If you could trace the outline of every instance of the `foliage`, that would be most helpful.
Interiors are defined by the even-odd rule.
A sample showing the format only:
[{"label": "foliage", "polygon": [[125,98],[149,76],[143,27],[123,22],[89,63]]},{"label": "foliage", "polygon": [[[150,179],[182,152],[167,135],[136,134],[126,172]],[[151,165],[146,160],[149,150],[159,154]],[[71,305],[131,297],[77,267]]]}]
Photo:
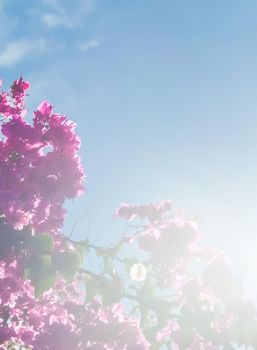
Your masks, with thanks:
[{"label": "foliage", "polygon": [[[116,244],[110,247],[96,246],[89,241],[74,241],[60,234],[65,213],[63,206],[66,199],[74,198],[83,192],[84,172],[78,155],[80,141],[75,132],[75,125],[66,116],[54,113],[51,105],[44,101],[34,113],[33,124],[26,123],[24,99],[30,85],[21,78],[14,82],[9,92],[0,92],[0,108],[2,139],[0,143],[0,258],[0,350],[112,349],[123,350],[167,349],[178,350],[209,350],[234,349],[243,344],[257,349],[256,331],[257,327],[256,309],[253,302],[246,296],[240,281],[234,274],[224,255],[202,245],[199,230],[196,223],[183,217],[174,210],[172,203],[168,201],[149,205],[131,205],[123,203],[116,212],[116,216],[126,221],[125,233]],[[95,271],[88,261],[91,254],[98,260],[100,269]]]}]

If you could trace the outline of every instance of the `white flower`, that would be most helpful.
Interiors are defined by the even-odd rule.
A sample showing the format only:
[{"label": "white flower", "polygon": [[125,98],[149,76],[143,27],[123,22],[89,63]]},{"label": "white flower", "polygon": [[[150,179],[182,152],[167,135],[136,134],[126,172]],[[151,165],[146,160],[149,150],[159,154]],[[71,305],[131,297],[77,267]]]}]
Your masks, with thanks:
[{"label": "white flower", "polygon": [[142,282],[146,279],[147,273],[147,271],[145,267],[142,263],[137,263],[133,265],[132,265],[130,269],[130,276],[132,280]]}]

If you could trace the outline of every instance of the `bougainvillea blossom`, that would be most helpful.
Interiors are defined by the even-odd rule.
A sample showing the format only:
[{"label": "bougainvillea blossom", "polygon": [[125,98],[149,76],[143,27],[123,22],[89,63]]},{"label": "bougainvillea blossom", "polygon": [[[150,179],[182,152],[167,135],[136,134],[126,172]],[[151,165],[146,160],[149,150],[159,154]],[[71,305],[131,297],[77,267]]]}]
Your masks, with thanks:
[{"label": "bougainvillea blossom", "polygon": [[23,107],[24,99],[29,84],[20,78],[13,84],[10,93],[1,93],[0,108],[4,117],[1,128],[3,138],[0,144],[1,159],[0,164],[0,212],[6,217],[6,221],[15,228],[20,229],[25,225],[32,224],[35,230],[39,232],[46,230],[53,233],[60,229],[63,223],[64,214],[63,205],[66,199],[76,197],[84,191],[83,183],[84,173],[78,154],[81,142],[75,132],[75,123],[71,122],[66,116],[52,113],[52,106],[47,102],[43,102],[34,113],[33,126],[24,119],[24,110],[16,106]]},{"label": "bougainvillea blossom", "polygon": [[[174,210],[172,202],[166,201],[144,205],[132,205],[124,203],[117,209],[116,216],[126,220],[125,234],[112,247],[97,247],[88,240],[74,241],[60,233],[66,212],[64,205],[65,201],[79,196],[84,190],[84,171],[79,158],[80,140],[75,131],[76,124],[63,115],[54,112],[51,104],[46,101],[42,102],[34,113],[31,124],[26,119],[25,99],[30,85],[21,77],[13,83],[10,90],[0,92],[0,121],[1,125],[0,158],[0,350],[149,350],[213,350],[234,349],[242,345],[256,347],[257,312],[254,303],[245,293],[240,280],[235,275],[227,260],[223,254],[201,244],[201,235],[197,224]],[[99,272],[86,267],[84,252],[99,259]],[[129,252],[135,253],[131,259],[126,256]]]},{"label": "bougainvillea blossom", "polygon": [[73,276],[79,264],[79,258],[72,245],[61,236],[59,231],[62,226],[65,213],[63,206],[66,199],[74,198],[84,191],[83,181],[84,173],[78,153],[81,141],[75,132],[76,125],[65,116],[53,112],[52,106],[47,102],[41,103],[35,112],[32,126],[25,119],[26,113],[24,99],[30,84],[20,78],[13,83],[10,91],[0,93],[0,106],[2,139],[0,143],[0,262],[0,350],[18,349],[53,350],[59,349],[76,350],[90,349],[143,350],[149,349],[149,344],[145,339],[137,321],[125,315],[122,306],[118,304],[108,308],[102,307],[101,302],[96,300],[90,303],[85,303],[85,293],[79,289],[79,280]]}]

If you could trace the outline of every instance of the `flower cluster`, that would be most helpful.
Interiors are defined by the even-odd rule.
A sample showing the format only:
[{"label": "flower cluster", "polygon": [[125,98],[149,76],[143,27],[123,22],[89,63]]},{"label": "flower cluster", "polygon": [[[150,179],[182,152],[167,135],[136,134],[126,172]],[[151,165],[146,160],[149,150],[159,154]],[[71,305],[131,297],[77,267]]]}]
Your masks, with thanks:
[{"label": "flower cluster", "polygon": [[162,202],[157,204],[141,205],[131,205],[123,203],[116,212],[117,216],[126,219],[128,232],[126,242],[133,244],[139,249],[138,257],[142,256],[141,262],[133,265],[132,269],[141,265],[141,269],[145,270],[144,279],[135,279],[144,284],[135,289],[133,286],[133,300],[138,302],[138,314],[142,320],[142,325],[149,340],[158,348],[158,343],[161,349],[215,350],[229,348],[243,345],[257,347],[255,332],[257,324],[257,313],[254,303],[246,296],[240,280],[234,273],[229,263],[224,255],[200,244],[201,237],[197,224],[172,210],[171,202]]},{"label": "flower cluster", "polygon": [[63,206],[65,200],[76,197],[84,191],[83,184],[84,173],[78,154],[81,142],[75,132],[75,125],[66,116],[54,113],[51,105],[47,102],[42,102],[35,112],[32,126],[25,119],[26,112],[24,101],[29,84],[21,78],[14,82],[9,92],[0,92],[0,110],[2,139],[0,143],[0,317],[0,350],[54,350],[58,349],[67,350],[101,349],[120,350],[146,350],[150,347],[139,327],[139,323],[132,318],[125,315],[119,303],[106,308],[102,307],[101,302],[96,300],[88,302],[79,287],[81,282],[74,276],[82,261],[72,244],[58,233],[62,225],[65,212]]},{"label": "flower cluster", "polygon": [[[75,242],[59,234],[65,214],[63,206],[66,199],[74,198],[84,191],[83,183],[84,173],[78,154],[81,142],[75,132],[75,124],[64,115],[54,113],[51,105],[47,102],[41,103],[35,112],[31,124],[25,120],[26,111],[24,100],[30,84],[21,78],[14,82],[9,92],[0,91],[0,115],[1,119],[0,164],[0,350],[108,350],[146,350],[151,349],[166,350],[212,350],[233,349],[242,345],[256,347],[257,312],[253,302],[246,296],[240,281],[235,275],[224,255],[200,244],[201,237],[197,224],[175,212],[170,201],[145,205],[131,205],[123,203],[116,212],[116,216],[126,220],[125,235],[111,247],[98,247],[89,241]],[[100,260],[97,273],[84,260],[84,251]]]},{"label": "flower cluster", "polygon": [[60,278],[52,289],[47,292],[39,299],[34,298],[34,288],[30,282],[20,277],[19,267],[20,261],[16,260],[12,263],[1,262],[0,269],[0,349],[5,350],[11,342],[23,345],[26,349],[49,350],[61,349],[66,350],[102,349],[123,350],[145,350],[149,349],[149,343],[145,340],[138,323],[124,314],[121,305],[114,305],[110,308],[102,308],[100,302],[85,303],[76,283],[68,284]]},{"label": "flower cluster", "polygon": [[47,102],[43,102],[34,113],[33,126],[24,119],[25,111],[23,107],[25,93],[30,85],[21,78],[13,83],[10,93],[2,92],[0,96],[0,112],[3,117],[1,129],[3,138],[0,142],[0,213],[6,218],[6,222],[15,228],[20,229],[25,225],[31,224],[37,232],[56,232],[62,225],[65,212],[62,205],[66,199],[75,197],[83,192],[83,183],[84,172],[77,153],[80,146],[80,141],[74,130],[76,125],[65,116],[54,113],[51,105]]}]

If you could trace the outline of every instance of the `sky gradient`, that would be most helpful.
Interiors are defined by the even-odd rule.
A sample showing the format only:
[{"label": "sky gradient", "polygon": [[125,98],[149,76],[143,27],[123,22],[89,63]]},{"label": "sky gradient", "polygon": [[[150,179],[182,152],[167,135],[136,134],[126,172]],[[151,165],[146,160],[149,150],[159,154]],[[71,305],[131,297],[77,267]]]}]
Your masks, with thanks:
[{"label": "sky gradient", "polygon": [[90,236],[97,242],[108,242],[117,237],[121,224],[114,221],[113,214],[120,202],[145,203],[170,199],[189,216],[197,216],[200,220],[205,241],[226,252],[249,285],[257,290],[256,278],[257,252],[257,71],[257,1],[217,0],[212,2],[203,0],[140,0],[134,1],[62,0],[0,0],[0,76],[4,81],[5,87],[21,75],[31,82],[31,96],[27,99],[30,114],[42,100],[47,99],[54,105],[56,111],[67,115],[78,124],[78,133],[82,140],[82,159],[87,173],[86,194],[75,203],[67,205],[76,217],[87,211],[87,215],[77,226],[77,236],[83,236],[83,232],[91,220]]}]

